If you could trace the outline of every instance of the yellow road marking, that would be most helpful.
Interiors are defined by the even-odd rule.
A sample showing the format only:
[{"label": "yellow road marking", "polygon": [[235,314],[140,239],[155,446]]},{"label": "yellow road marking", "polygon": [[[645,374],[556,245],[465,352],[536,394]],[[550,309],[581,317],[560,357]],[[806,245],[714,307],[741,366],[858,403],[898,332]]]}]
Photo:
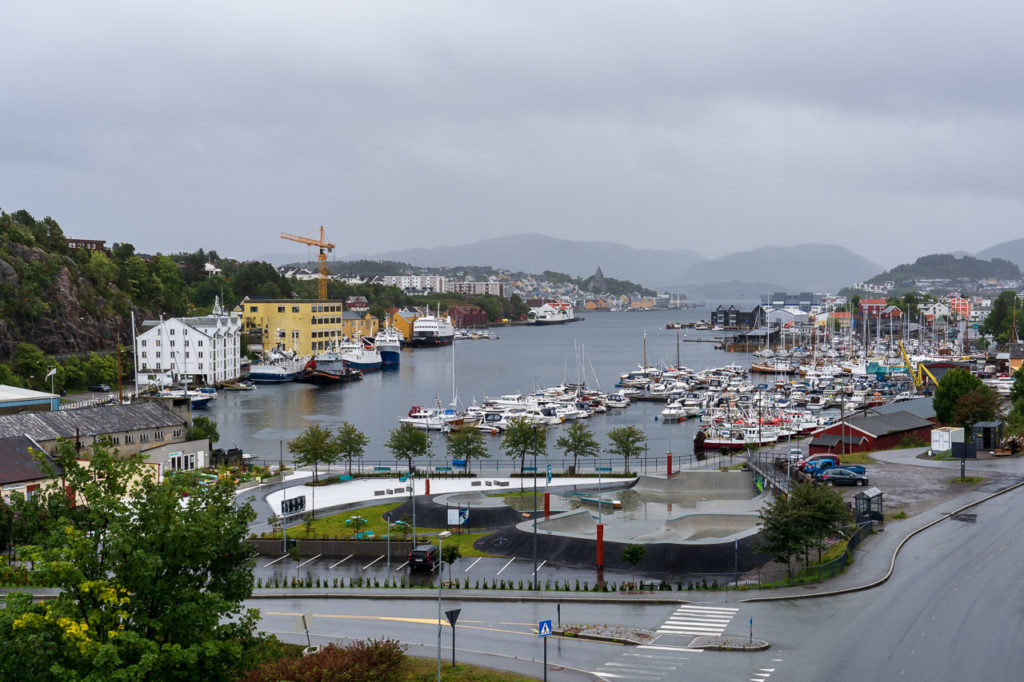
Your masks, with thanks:
[{"label": "yellow road marking", "polygon": [[[401,622],[432,625],[438,625],[438,619],[415,618],[341,614],[313,614],[313,618],[323,618]],[[536,636],[537,630],[535,625],[527,632],[499,628],[468,625],[468,623],[479,623],[483,621],[466,621],[467,624],[459,623],[459,628],[498,632],[528,636]],[[274,616],[286,616],[297,617],[303,614],[296,612],[274,612],[266,611],[263,615]],[[451,627],[447,621],[442,621],[441,625]]]}]

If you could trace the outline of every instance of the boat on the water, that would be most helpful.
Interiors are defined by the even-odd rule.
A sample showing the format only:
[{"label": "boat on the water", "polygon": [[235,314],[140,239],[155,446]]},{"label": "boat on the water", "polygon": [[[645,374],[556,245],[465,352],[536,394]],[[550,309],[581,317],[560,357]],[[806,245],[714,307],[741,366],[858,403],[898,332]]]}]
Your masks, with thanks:
[{"label": "boat on the water", "polygon": [[454,328],[450,318],[430,315],[417,318],[413,323],[412,337],[409,343],[412,347],[431,347],[449,345],[453,342],[455,337]]},{"label": "boat on the water", "polygon": [[251,391],[256,390],[256,386],[251,381],[245,380],[237,382],[226,383],[221,386],[221,389],[225,391]]},{"label": "boat on the water", "polygon": [[383,363],[381,354],[369,338],[363,338],[352,341],[345,341],[338,345],[337,349],[340,353],[346,368],[361,371],[372,371],[380,369]]},{"label": "boat on the water", "polygon": [[576,321],[573,308],[571,303],[558,301],[560,302],[546,303],[529,311],[527,322],[531,324],[542,325],[561,324]]},{"label": "boat on the water", "polygon": [[250,369],[249,380],[255,383],[282,383],[292,381],[296,378],[305,366],[306,359],[294,351],[281,351],[273,350],[265,355],[262,362],[252,365]]},{"label": "boat on the water", "polygon": [[382,368],[387,368],[398,367],[400,363],[401,349],[405,337],[396,329],[388,326],[378,332],[376,336],[371,339],[376,349],[380,354]]}]

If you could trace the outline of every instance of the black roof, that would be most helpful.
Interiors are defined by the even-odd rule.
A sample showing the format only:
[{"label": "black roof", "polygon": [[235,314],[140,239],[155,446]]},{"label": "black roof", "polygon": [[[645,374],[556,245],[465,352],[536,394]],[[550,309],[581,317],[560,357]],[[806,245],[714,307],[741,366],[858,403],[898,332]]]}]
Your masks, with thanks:
[{"label": "black roof", "polygon": [[33,440],[25,436],[13,436],[15,437],[0,438],[0,484],[13,484],[37,480],[46,477],[47,473],[40,463],[30,452],[31,449],[45,453]]},{"label": "black roof", "polygon": [[38,441],[49,441],[60,437],[67,439],[90,434],[109,434],[148,429],[181,427],[187,424],[187,420],[153,401],[128,405],[109,405],[86,408],[46,412],[31,412],[7,415],[0,415],[0,437],[28,436]]},{"label": "black roof", "polygon": [[874,437],[878,437],[894,433],[913,430],[925,427],[933,427],[933,423],[908,411],[902,410],[887,414],[865,414],[847,419],[846,423],[850,426],[858,429]]},{"label": "black roof", "polygon": [[848,444],[855,445],[859,445],[867,438],[858,434],[848,434],[844,436],[826,434],[822,434],[812,439],[809,444],[811,446],[826,447],[830,448],[844,441]]},{"label": "black roof", "polygon": [[926,419],[931,419],[937,417],[930,397],[923,397],[915,399],[903,401],[882,406],[872,407],[866,411],[871,414],[882,415],[893,414],[899,412],[908,412],[921,418]]}]

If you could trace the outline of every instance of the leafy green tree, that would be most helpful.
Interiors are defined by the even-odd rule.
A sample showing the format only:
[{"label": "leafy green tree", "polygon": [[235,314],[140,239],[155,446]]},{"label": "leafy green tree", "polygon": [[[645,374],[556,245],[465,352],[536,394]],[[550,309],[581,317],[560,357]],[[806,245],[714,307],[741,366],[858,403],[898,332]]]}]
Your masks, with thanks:
[{"label": "leafy green tree", "polygon": [[[1021,315],[1017,315],[1015,311],[1017,291],[1003,291],[993,301],[989,314],[979,326],[979,331],[983,334],[992,334],[998,342],[1004,343],[1014,339],[1019,340],[1024,332],[1024,310]],[[1016,322],[1016,330],[1012,329]]]},{"label": "leafy green tree", "polygon": [[525,460],[527,456],[542,453],[546,455],[546,429],[536,424],[532,424],[521,418],[516,418],[511,421],[502,438],[501,447],[502,451],[513,460],[520,459],[520,472],[521,482],[525,467]]},{"label": "leafy green tree", "polygon": [[961,397],[970,391],[979,389],[984,386],[983,382],[976,376],[967,370],[959,367],[949,370],[939,381],[933,399],[933,407],[939,422],[943,424],[953,424],[953,413]]},{"label": "leafy green tree", "polygon": [[646,553],[646,546],[641,544],[629,544],[623,549],[622,560],[628,563],[632,566],[632,583],[636,585],[635,571],[638,564],[644,557]]},{"label": "leafy green tree", "polygon": [[954,407],[951,417],[952,423],[958,426],[967,427],[979,422],[996,420],[999,415],[999,398],[995,391],[988,386],[983,385],[981,388],[973,389],[962,395]]},{"label": "leafy green tree", "polygon": [[612,429],[607,435],[612,444],[607,451],[612,455],[623,456],[625,464],[625,473],[629,473],[628,459],[632,457],[639,457],[644,450],[644,445],[647,439],[644,433],[637,426],[631,425]]},{"label": "leafy green tree", "polygon": [[338,441],[329,430],[315,424],[303,431],[296,439],[289,441],[288,446],[291,452],[295,455],[293,459],[294,463],[297,467],[312,466],[314,471],[313,481],[314,485],[318,482],[318,466],[334,464],[338,461],[340,452]]},{"label": "leafy green tree", "polygon": [[369,442],[369,438],[352,424],[344,420],[337,428],[335,438],[337,445],[339,456],[348,462],[348,474],[352,473],[353,460],[362,457],[365,451],[366,446]]},{"label": "leafy green tree", "polygon": [[426,433],[407,423],[404,423],[391,431],[388,439],[384,445],[393,455],[397,459],[405,459],[408,463],[409,473],[413,472],[413,458],[427,454],[428,438]]},{"label": "leafy green tree", "polygon": [[444,546],[441,555],[442,561],[448,565],[449,571],[449,584],[453,583],[451,573],[453,564],[462,557],[460,546],[453,542]]},{"label": "leafy green tree", "polygon": [[558,438],[555,445],[567,455],[573,456],[573,472],[578,468],[578,457],[598,457],[600,450],[600,446],[592,433],[584,423],[578,420],[571,423],[563,435]]},{"label": "leafy green tree", "polygon": [[471,470],[471,463],[473,459],[489,458],[490,454],[486,446],[483,433],[474,428],[464,428],[448,433],[446,438],[447,452],[450,459],[464,459],[467,464],[467,471]]},{"label": "leafy green tree", "polygon": [[31,388],[36,388],[42,385],[43,378],[47,372],[47,360],[45,355],[39,348],[32,344],[23,342],[17,345],[12,355],[12,359],[15,372],[28,382]]},{"label": "leafy green tree", "polygon": [[804,533],[802,542],[805,555],[810,548],[814,547],[818,549],[820,562],[822,544],[825,538],[837,532],[849,519],[849,514],[840,493],[829,487],[803,484],[792,488],[789,498],[796,520]]},{"label": "leafy green tree", "polygon": [[220,440],[220,435],[215,421],[211,418],[200,415],[193,416],[192,426],[186,431],[186,440],[194,440],[209,439],[211,447]]},{"label": "leafy green tree", "polygon": [[10,597],[0,615],[0,678],[46,680],[236,679],[253,644],[258,611],[241,609],[253,589],[253,552],[243,541],[254,514],[248,503],[235,507],[234,485],[225,481],[202,487],[194,476],[182,474],[157,483],[140,456],[123,457],[101,445],[92,446],[87,467],[69,442],[60,441],[55,457],[61,468],[50,473],[59,485],[44,486],[38,494],[52,514],[38,546],[26,549],[41,579],[59,589],[54,599],[33,605],[27,596]]},{"label": "leafy green tree", "polygon": [[775,562],[786,562],[789,574],[792,575],[792,556],[802,550],[805,545],[805,531],[801,524],[789,497],[781,496],[762,506],[759,511],[761,531],[757,550],[770,555]]}]

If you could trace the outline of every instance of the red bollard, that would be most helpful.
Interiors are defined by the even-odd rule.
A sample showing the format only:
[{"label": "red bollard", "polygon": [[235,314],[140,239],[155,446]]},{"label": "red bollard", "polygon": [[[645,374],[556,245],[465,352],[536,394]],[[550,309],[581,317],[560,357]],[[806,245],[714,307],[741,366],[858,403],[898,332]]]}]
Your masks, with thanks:
[{"label": "red bollard", "polygon": [[428,477],[426,480],[425,478],[425,495],[430,495],[430,481]]},{"label": "red bollard", "polygon": [[672,454],[668,453],[667,456],[667,478],[671,477],[672,473]]},{"label": "red bollard", "polygon": [[596,524],[596,561],[598,569],[603,569],[604,565],[603,538],[603,531],[604,529],[603,524]]},{"label": "red bollard", "polygon": [[550,515],[550,493],[545,491],[544,496],[544,517],[549,519]]}]

